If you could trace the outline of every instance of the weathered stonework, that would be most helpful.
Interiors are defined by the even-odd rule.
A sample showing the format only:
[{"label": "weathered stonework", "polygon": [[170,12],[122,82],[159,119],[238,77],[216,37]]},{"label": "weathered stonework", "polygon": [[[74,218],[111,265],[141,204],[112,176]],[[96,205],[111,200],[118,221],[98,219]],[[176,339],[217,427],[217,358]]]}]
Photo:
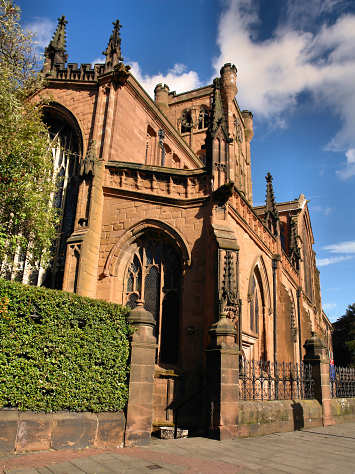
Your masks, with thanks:
[{"label": "weathered stonework", "polygon": [[[60,106],[62,121],[67,119],[78,145],[73,165],[77,170],[78,198],[70,207],[74,224],[67,243],[62,289],[134,307],[138,299],[152,313],[156,328],[151,331],[149,342],[143,340],[151,329],[140,326],[132,340],[131,372],[126,441],[130,443],[149,439],[151,428],[176,423],[200,431],[206,428],[209,407],[206,403],[206,382],[212,372],[234,378],[238,358],[273,361],[275,357],[282,362],[300,362],[304,355],[303,343],[316,330],[329,346],[330,324],[322,310],[320,292],[312,246],[314,242],[306,198],[302,194],[295,201],[276,203],[271,174],[267,175],[266,205],[254,207],[252,203],[251,146],[253,135],[253,114],[248,110],[241,111],[235,97],[237,90],[237,71],[234,65],[226,64],[212,84],[193,91],[177,94],[161,83],[155,88],[155,102],[150,98],[129,71],[121,54],[120,24],[116,22],[106,50],[106,63],[92,68],[87,65],[66,64],[65,44],[58,43],[56,33],[46,54],[45,72],[47,85],[34,99],[49,98],[48,124],[55,120]],[[238,399],[236,389],[215,378],[212,400],[218,400],[218,414],[212,425],[220,437],[238,434]],[[227,348],[210,345],[209,329],[219,322],[223,310],[233,326],[234,335]],[[45,437],[46,427],[36,427]],[[66,28],[63,18],[58,28]],[[104,430],[101,443],[106,443]]]},{"label": "weathered stonework", "polygon": [[81,449],[90,447],[101,448],[115,448],[123,446],[126,420],[123,412],[111,413],[80,413],[66,412],[48,413],[22,412],[15,410],[0,410],[0,454],[14,452],[19,453],[52,449],[57,450],[68,448]]}]

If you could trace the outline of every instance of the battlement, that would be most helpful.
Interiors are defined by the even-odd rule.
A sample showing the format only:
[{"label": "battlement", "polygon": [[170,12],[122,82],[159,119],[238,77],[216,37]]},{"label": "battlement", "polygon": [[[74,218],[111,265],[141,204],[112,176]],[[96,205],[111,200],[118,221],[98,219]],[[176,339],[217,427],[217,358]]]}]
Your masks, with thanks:
[{"label": "battlement", "polygon": [[78,63],[68,63],[67,68],[62,68],[60,64],[55,65],[54,69],[51,73],[47,75],[48,79],[62,80],[69,81],[75,81],[96,82],[99,76],[103,74],[105,69],[105,64],[95,64],[93,69],[90,64],[81,64],[79,67]]}]

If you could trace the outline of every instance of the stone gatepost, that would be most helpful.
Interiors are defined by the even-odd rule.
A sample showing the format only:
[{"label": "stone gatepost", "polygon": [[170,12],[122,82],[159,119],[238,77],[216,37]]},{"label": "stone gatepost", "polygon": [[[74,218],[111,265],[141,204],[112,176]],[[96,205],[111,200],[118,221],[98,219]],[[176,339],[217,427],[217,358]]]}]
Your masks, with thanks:
[{"label": "stone gatepost", "polygon": [[331,395],[329,371],[329,360],[326,348],[319,336],[312,332],[311,338],[310,338],[305,342],[304,346],[306,353],[304,357],[304,362],[312,365],[312,375],[314,382],[314,394],[316,398],[322,406],[322,421],[324,426],[335,424],[335,421],[332,416],[331,411]]},{"label": "stone gatepost", "polygon": [[127,417],[125,437],[125,446],[130,446],[142,444],[146,444],[150,441],[152,428],[153,404],[154,368],[155,364],[156,342],[156,338],[153,334],[155,323],[152,313],[143,308],[143,301],[137,301],[137,306],[129,312],[128,322],[134,327],[135,331],[132,336],[131,341],[130,373],[129,382],[129,396],[127,410]]},{"label": "stone gatepost", "polygon": [[210,412],[210,424],[209,431],[212,436],[220,440],[227,439],[231,439],[237,437],[238,425],[238,415],[239,409],[238,405],[239,395],[239,355],[238,346],[235,341],[237,333],[231,320],[226,318],[226,314],[221,314],[219,321],[213,324],[209,331],[211,339],[210,345],[207,349],[207,377]]}]

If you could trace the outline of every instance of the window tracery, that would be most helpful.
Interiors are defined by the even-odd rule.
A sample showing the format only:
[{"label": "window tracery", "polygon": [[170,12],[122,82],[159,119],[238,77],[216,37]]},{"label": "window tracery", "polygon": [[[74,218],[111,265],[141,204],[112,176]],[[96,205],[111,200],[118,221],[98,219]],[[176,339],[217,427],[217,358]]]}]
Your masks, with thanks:
[{"label": "window tracery", "polygon": [[182,134],[185,133],[190,132],[192,128],[193,124],[192,115],[191,109],[184,109],[180,118],[180,130]]},{"label": "window tracery", "polygon": [[165,364],[176,364],[178,357],[178,342],[181,275],[181,259],[176,249],[172,243],[162,232],[149,232],[137,241],[137,246],[127,268],[125,282],[125,301],[130,308],[134,308],[138,299],[143,299],[145,309],[151,312],[156,322],[155,333],[158,343],[157,362]]},{"label": "window tracery", "polygon": [[310,253],[309,246],[309,240],[307,235],[306,226],[305,222],[304,225],[302,234],[303,240],[303,260],[304,278],[305,292],[308,298],[312,299],[312,270]]},{"label": "window tracery", "polygon": [[81,147],[81,139],[70,116],[60,107],[55,105],[44,108],[43,120],[48,126],[49,131],[48,140],[48,146],[52,153],[53,165],[53,180],[56,184],[56,189],[49,204],[60,211],[61,219],[57,229],[58,236],[51,246],[52,259],[48,267],[43,268],[41,261],[31,264],[31,244],[25,249],[19,249],[14,258],[14,262],[9,262],[12,267],[12,274],[8,276],[21,282],[39,286],[44,286],[61,289],[64,270],[66,250],[66,241],[73,231],[75,219],[78,191],[78,181],[76,177],[79,163]]},{"label": "window tracery", "polygon": [[198,119],[198,129],[201,130],[207,128],[209,124],[209,113],[208,108],[204,105],[203,104],[200,108]]},{"label": "window tracery", "polygon": [[235,133],[235,137],[237,142],[242,143],[243,141],[243,133],[242,126],[240,122],[236,117],[234,120]]},{"label": "window tracery", "polygon": [[252,280],[250,295],[250,329],[256,333],[258,333],[258,329],[259,323],[258,325],[259,317],[259,298],[257,284],[256,280],[255,275],[253,275]]}]

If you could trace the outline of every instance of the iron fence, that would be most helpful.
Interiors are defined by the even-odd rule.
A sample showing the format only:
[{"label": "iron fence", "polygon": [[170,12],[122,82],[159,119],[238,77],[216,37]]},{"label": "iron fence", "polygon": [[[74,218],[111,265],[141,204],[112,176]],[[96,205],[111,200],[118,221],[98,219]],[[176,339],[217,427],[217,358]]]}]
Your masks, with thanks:
[{"label": "iron fence", "polygon": [[355,368],[345,367],[341,367],[330,365],[330,373],[329,371],[330,378],[330,382],[331,392],[332,398],[342,398],[355,397]]},{"label": "iron fence", "polygon": [[239,377],[239,391],[241,400],[281,400],[304,399],[314,399],[314,381],[312,375],[312,368],[310,364],[300,363],[283,363],[264,361],[242,360],[240,364]]}]

